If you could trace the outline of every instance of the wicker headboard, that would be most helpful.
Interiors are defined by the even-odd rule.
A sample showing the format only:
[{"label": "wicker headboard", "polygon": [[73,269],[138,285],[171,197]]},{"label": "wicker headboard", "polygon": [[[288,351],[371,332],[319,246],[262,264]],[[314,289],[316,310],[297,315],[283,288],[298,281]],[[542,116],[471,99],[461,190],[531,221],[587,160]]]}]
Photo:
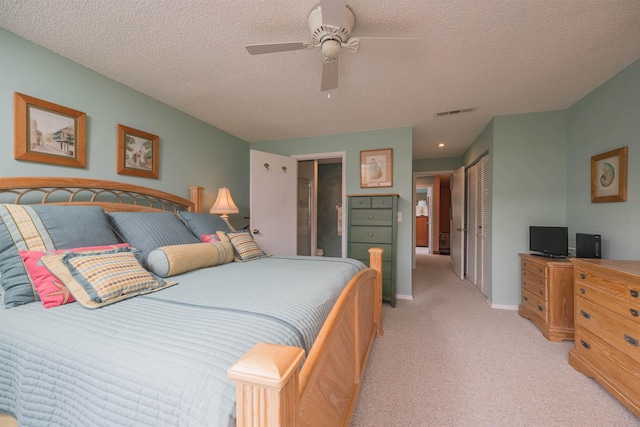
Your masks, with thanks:
[{"label": "wicker headboard", "polygon": [[83,205],[101,205],[105,211],[182,211],[201,212],[203,187],[190,187],[191,201],[168,193],[140,186],[112,181],[81,178],[49,177],[0,177],[0,203],[29,204],[60,204]]}]

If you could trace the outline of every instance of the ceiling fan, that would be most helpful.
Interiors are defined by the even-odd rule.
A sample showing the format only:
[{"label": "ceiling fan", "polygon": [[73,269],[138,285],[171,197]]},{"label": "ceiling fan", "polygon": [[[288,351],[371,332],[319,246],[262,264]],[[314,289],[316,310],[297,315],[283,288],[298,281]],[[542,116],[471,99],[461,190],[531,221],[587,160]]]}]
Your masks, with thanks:
[{"label": "ceiling fan", "polygon": [[338,87],[338,59],[341,49],[345,48],[354,53],[376,53],[400,55],[406,55],[414,51],[417,44],[417,39],[411,38],[388,38],[362,37],[352,38],[351,33],[355,24],[355,16],[352,10],[346,6],[346,0],[321,0],[319,5],[312,10],[308,19],[308,25],[311,32],[311,42],[292,42],[257,44],[245,45],[248,52],[253,55],[316,48],[320,47],[324,58],[322,74],[321,91],[327,91]]}]

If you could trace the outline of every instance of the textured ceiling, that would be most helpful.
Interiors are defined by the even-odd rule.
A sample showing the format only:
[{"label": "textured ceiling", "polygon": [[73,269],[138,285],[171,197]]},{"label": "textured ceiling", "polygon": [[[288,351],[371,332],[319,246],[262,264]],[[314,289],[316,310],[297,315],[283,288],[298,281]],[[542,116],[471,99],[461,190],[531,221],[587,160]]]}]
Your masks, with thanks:
[{"label": "textured ceiling", "polygon": [[[311,40],[306,19],[318,0],[285,1],[129,0],[0,0],[0,27],[7,30],[200,119],[249,142],[344,133],[412,125],[414,158],[459,157],[495,115],[564,109],[640,57],[640,0],[347,0],[357,19],[353,36],[418,37],[418,49],[412,57],[402,59],[342,52],[339,65],[340,87],[332,91],[330,100],[320,89],[322,58],[319,49],[250,56],[243,44]],[[436,118],[433,113],[477,106],[477,112]],[[446,148],[436,147],[442,141]]]}]

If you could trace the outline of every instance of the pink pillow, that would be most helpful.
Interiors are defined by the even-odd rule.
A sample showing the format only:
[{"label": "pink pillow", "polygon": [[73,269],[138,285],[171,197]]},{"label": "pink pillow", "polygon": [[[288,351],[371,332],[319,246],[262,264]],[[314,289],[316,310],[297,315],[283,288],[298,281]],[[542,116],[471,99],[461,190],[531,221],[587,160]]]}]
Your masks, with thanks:
[{"label": "pink pillow", "polygon": [[20,250],[19,252],[33,285],[37,291],[43,303],[44,307],[49,308],[73,302],[76,301],[63,283],[42,264],[41,258],[46,255],[66,253],[74,253],[88,251],[99,251],[110,250],[122,247],[129,247],[131,246],[127,243],[113,245],[76,248],[48,251],[28,251]]},{"label": "pink pillow", "polygon": [[220,239],[218,235],[216,234],[202,234],[201,237],[202,241],[208,243],[220,241]]}]

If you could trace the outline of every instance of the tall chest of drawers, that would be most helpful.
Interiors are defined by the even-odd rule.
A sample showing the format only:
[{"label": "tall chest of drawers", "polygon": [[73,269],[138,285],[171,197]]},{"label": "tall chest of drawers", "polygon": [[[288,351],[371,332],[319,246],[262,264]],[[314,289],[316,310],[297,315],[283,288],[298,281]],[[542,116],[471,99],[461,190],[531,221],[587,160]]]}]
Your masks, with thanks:
[{"label": "tall chest of drawers", "polygon": [[375,195],[348,195],[348,257],[357,259],[369,266],[369,260],[368,248],[379,247],[383,249],[382,260],[382,272],[383,300],[389,301],[394,308],[396,304],[396,279],[397,257],[397,226],[398,194],[377,194]]},{"label": "tall chest of drawers", "polygon": [[567,259],[552,259],[526,254],[520,254],[521,262],[521,304],[518,311],[521,316],[532,321],[549,341],[572,340],[574,335],[573,264]]},{"label": "tall chest of drawers", "polygon": [[575,303],[575,334],[574,347],[569,353],[569,363],[577,370],[594,379],[639,417],[640,413],[640,261],[627,261],[574,259]]}]

